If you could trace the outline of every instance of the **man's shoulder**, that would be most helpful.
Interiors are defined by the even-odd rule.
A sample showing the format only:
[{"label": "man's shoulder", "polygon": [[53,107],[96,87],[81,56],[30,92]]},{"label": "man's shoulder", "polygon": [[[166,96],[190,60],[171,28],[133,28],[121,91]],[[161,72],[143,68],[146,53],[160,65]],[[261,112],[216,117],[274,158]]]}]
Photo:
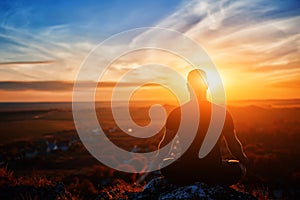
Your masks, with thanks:
[{"label": "man's shoulder", "polygon": [[180,117],[181,113],[181,106],[177,106],[179,107],[174,108],[170,113],[168,116],[168,119],[171,119],[172,117],[172,119]]},{"label": "man's shoulder", "polygon": [[170,112],[169,117],[173,117],[177,116],[176,117],[181,115],[183,109],[184,110],[189,109],[190,106],[191,108],[190,103],[191,102],[188,102],[186,103],[176,107]]},{"label": "man's shoulder", "polygon": [[225,115],[231,117],[231,115],[229,111],[228,110],[228,109],[226,105],[222,105],[213,103],[210,103],[212,108],[215,108],[216,112],[221,112],[227,114]]},{"label": "man's shoulder", "polygon": [[182,111],[184,110],[188,110],[192,112],[202,111],[201,110],[201,109],[208,110],[210,110],[210,112],[214,112],[218,115],[224,116],[229,119],[233,118],[225,105],[220,105],[207,101],[202,103],[201,102],[199,107],[200,108],[194,107],[198,105],[192,103],[191,101],[188,102],[180,106],[178,106],[171,111],[169,115],[169,117],[175,117],[180,116]]}]

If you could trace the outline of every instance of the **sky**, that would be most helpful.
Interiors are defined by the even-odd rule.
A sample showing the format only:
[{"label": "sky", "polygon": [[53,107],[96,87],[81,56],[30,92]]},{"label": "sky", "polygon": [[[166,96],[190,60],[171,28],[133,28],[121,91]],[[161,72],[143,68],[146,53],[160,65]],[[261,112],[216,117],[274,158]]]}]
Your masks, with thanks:
[{"label": "sky", "polygon": [[[119,0],[109,1],[35,1],[1,0],[0,5],[0,101],[4,102],[45,101],[71,101],[73,84],[81,65],[92,50],[100,43],[111,36],[134,28],[147,27],[159,27],[177,31],[197,42],[204,49],[215,64],[223,82],[228,100],[255,99],[283,99],[300,98],[300,2],[296,0],[281,1],[277,0],[214,1],[204,0],[165,0],[143,1],[133,0],[123,1]],[[154,62],[166,65],[178,71],[184,75],[188,74],[188,64],[177,57],[163,52],[146,50],[142,52],[133,52],[125,58],[121,58],[112,64],[111,69],[100,79],[103,83],[97,90],[99,98],[106,100],[110,98],[112,89],[124,73],[136,68],[140,65]],[[156,76],[152,79],[163,79],[167,84],[176,82],[169,77],[167,72],[156,67],[149,67],[138,70],[121,85],[125,93],[127,88],[134,87],[134,83],[146,77]],[[141,99],[154,99],[158,97],[146,91],[159,91],[160,98],[169,98],[164,88],[153,85],[148,85],[136,95]],[[110,46],[109,51],[116,50],[125,44],[121,42]],[[170,44],[176,39],[168,37],[164,43]],[[213,86],[214,79],[213,75],[208,74],[209,80]],[[157,36],[149,34],[148,37],[154,40]]]}]

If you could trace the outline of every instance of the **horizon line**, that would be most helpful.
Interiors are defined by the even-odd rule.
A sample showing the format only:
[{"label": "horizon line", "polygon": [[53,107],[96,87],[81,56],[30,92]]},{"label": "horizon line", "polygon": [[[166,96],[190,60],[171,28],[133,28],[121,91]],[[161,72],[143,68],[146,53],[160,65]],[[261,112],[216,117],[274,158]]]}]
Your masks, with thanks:
[{"label": "horizon line", "polygon": [[[239,102],[256,101],[294,101],[300,101],[300,97],[298,98],[275,98],[257,99],[245,99],[229,100],[226,102]],[[71,103],[74,101],[0,101],[0,103]],[[132,100],[130,101],[137,102],[151,102],[156,101],[158,100]],[[164,102],[166,101],[173,102],[177,102],[173,100],[164,99],[160,101]],[[97,102],[112,102],[109,100],[100,100],[98,101],[94,101]],[[80,103],[90,102],[92,101],[80,101]],[[118,102],[126,102],[126,100],[121,100]]]}]

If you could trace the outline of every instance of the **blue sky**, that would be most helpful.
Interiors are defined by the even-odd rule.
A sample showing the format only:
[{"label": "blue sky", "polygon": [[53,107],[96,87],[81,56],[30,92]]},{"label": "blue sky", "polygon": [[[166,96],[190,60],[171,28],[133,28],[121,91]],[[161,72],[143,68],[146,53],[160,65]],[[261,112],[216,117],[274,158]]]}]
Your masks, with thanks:
[{"label": "blue sky", "polygon": [[44,29],[49,27],[62,26],[66,27],[72,36],[87,37],[91,40],[94,39],[98,40],[118,32],[131,28],[146,26],[153,26],[160,20],[173,12],[182,1],[165,0],[159,1],[139,1],[135,0],[121,1],[123,0],[105,1],[88,0],[86,1],[66,1],[60,0],[46,1],[44,0],[40,1],[36,0],[22,1],[1,1],[0,5],[2,22],[1,21],[2,26],[14,27],[19,29],[38,30]]},{"label": "blue sky", "polygon": [[[134,28],[151,26],[155,26],[179,31],[199,43],[210,55],[220,71],[229,95],[231,92],[234,99],[239,97],[246,98],[298,98],[300,70],[300,2],[296,0],[279,1],[265,0],[252,0],[238,1],[224,0],[220,1],[202,0],[165,0],[143,1],[133,0],[123,1],[119,0],[111,1],[32,1],[17,1],[1,0],[0,5],[0,93],[12,98],[6,100],[14,99],[7,82],[38,81],[58,81],[58,85],[63,81],[73,81],[81,64],[90,51],[99,43],[111,35]],[[249,94],[257,94],[248,96],[244,89],[250,82],[256,84],[249,88]],[[113,81],[119,72],[119,66],[109,78]],[[138,63],[142,60],[143,56],[139,56],[133,63]],[[127,66],[122,66],[127,69],[134,66],[127,61]],[[22,96],[20,92],[16,100]]]}]

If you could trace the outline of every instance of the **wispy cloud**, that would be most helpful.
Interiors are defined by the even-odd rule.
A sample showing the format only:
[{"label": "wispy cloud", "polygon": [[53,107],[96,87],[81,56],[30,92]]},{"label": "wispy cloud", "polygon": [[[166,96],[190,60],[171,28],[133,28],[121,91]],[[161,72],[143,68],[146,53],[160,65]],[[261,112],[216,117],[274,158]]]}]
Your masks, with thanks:
[{"label": "wispy cloud", "polygon": [[51,64],[55,63],[55,61],[49,60],[47,61],[23,61],[7,62],[0,62],[0,65],[26,65],[24,66],[28,65],[43,64]]},{"label": "wispy cloud", "polygon": [[[23,80],[27,81],[50,80],[73,80],[80,65],[88,53],[95,45],[87,41],[81,40],[74,42],[67,39],[72,34],[66,33],[68,30],[67,26],[53,27],[47,27],[36,33],[31,32],[26,29],[17,29],[12,27],[2,26],[6,34],[0,33],[0,43],[4,43],[0,49],[2,56],[0,59],[2,71],[5,71],[5,77],[1,76],[0,79],[5,80]],[[31,74],[31,76],[22,76],[22,74]],[[14,73],[16,70],[20,72],[19,75]],[[31,68],[24,68],[25,65]],[[47,68],[43,67],[47,64]],[[6,66],[14,66],[9,68]],[[73,41],[76,38],[72,38]]]},{"label": "wispy cloud", "polygon": [[44,81],[28,82],[24,82],[8,81],[6,82],[0,82],[0,90],[13,91],[36,90],[34,91],[62,91],[71,90],[73,86],[73,84],[68,82],[52,81]]},{"label": "wispy cloud", "polygon": [[[66,81],[3,81],[1,82],[0,83],[0,90],[5,91],[24,91],[28,90],[39,91],[71,91],[73,90],[74,82]],[[131,82],[118,82],[120,83],[112,82],[99,82],[98,85],[99,88],[112,88],[116,86],[118,83],[118,87],[135,87],[139,86],[139,83]],[[81,88],[93,88],[95,84],[95,82],[87,81],[81,81],[80,84]],[[148,83],[143,86],[147,87],[152,87],[159,86],[156,84]]]},{"label": "wispy cloud", "polygon": [[291,79],[293,80],[277,81],[276,83],[272,83],[271,86],[283,88],[287,88],[298,89],[300,88],[300,80],[298,79]]}]

